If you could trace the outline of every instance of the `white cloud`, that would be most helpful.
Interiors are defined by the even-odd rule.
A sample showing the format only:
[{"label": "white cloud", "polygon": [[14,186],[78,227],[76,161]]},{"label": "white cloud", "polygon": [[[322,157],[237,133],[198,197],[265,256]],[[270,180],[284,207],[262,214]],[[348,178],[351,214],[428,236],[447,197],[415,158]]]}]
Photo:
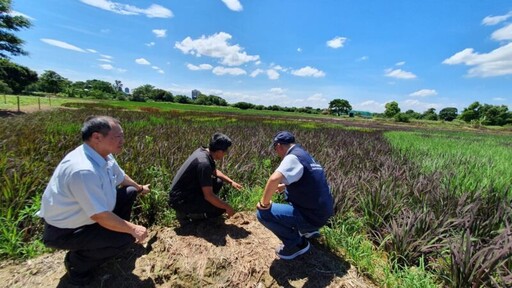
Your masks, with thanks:
[{"label": "white cloud", "polygon": [[167,30],[165,29],[153,29],[152,31],[155,35],[155,36],[159,38],[163,38],[167,36],[166,35]]},{"label": "white cloud", "polygon": [[193,71],[204,70],[211,70],[213,68],[212,65],[206,64],[201,64],[198,66],[192,64],[188,64],[186,65],[188,69]]},{"label": "white cloud", "polygon": [[512,23],[500,29],[499,29],[492,33],[491,37],[492,39],[497,41],[512,40]]},{"label": "white cloud", "polygon": [[369,57],[367,56],[363,56],[359,58],[358,57],[357,61],[365,61],[369,60]]},{"label": "white cloud", "polygon": [[405,71],[400,69],[394,69],[396,70],[390,69],[386,69],[385,72],[385,76],[400,79],[413,79],[417,77],[416,75],[410,72]]},{"label": "white cloud", "polygon": [[325,76],[325,73],[322,71],[312,67],[308,66],[295,70],[294,69],[291,73],[296,76],[305,77],[314,77],[316,78]]},{"label": "white cloud", "polygon": [[497,101],[506,101],[506,99],[501,97],[494,97],[496,98],[492,98],[492,100]]},{"label": "white cloud", "polygon": [[279,79],[280,75],[277,71],[273,69],[269,69],[268,71],[267,69],[267,75],[270,80],[275,80]]},{"label": "white cloud", "polygon": [[239,0],[222,0],[224,3],[230,10],[238,12],[243,10],[243,8]]},{"label": "white cloud", "polygon": [[344,46],[344,44],[347,39],[346,37],[340,37],[338,36],[334,38],[330,40],[329,40],[326,42],[327,46],[336,49]]},{"label": "white cloud", "polygon": [[134,6],[128,4],[124,4],[107,0],[79,0],[88,5],[105,10],[119,14],[124,15],[144,15],[149,18],[169,18],[173,17],[172,11],[162,6],[154,4],[145,9]]},{"label": "white cloud", "polygon": [[385,103],[380,103],[374,100],[369,100],[353,105],[354,110],[358,110],[376,112],[382,112],[384,111]]},{"label": "white cloud", "polygon": [[410,94],[409,95],[409,96],[416,97],[421,97],[434,96],[438,94],[436,90],[430,89],[422,89],[420,90],[419,90]]},{"label": "white cloud", "polygon": [[135,60],[136,63],[142,65],[148,65],[152,64],[150,62],[143,58],[139,58]]},{"label": "white cloud", "polygon": [[297,48],[297,52],[301,53],[302,52],[302,48],[298,47],[300,48]]},{"label": "white cloud", "polygon": [[101,54],[100,55],[100,56],[106,59],[112,59],[113,57],[109,55]]},{"label": "white cloud", "polygon": [[320,103],[326,103],[327,101],[327,99],[323,97],[324,96],[320,93],[315,93],[315,94],[311,96],[306,99],[308,102],[312,102],[318,105]]},{"label": "white cloud", "polygon": [[243,75],[247,74],[246,71],[240,68],[228,68],[220,66],[216,66],[212,71],[215,75],[221,76],[222,75],[227,75],[225,74],[236,76]]},{"label": "white cloud", "polygon": [[101,64],[99,65],[102,69],[107,70],[112,70],[114,67],[110,64]]},{"label": "white cloud", "polygon": [[70,50],[76,51],[78,52],[87,53],[87,51],[83,49],[68,43],[61,41],[52,39],[42,38],[41,41],[46,43],[50,45],[65,49]]},{"label": "white cloud", "polygon": [[398,66],[402,66],[405,65],[406,62],[404,61],[400,61],[402,62],[398,62],[394,65]]},{"label": "white cloud", "polygon": [[144,44],[149,47],[151,47],[155,45],[155,42],[151,42]]},{"label": "white cloud", "polygon": [[439,109],[441,106],[440,104],[423,102],[416,100],[408,99],[401,103],[399,103],[399,107],[400,107],[402,112],[405,112],[406,110],[410,110],[410,109],[421,113],[431,108]]},{"label": "white cloud", "polygon": [[96,60],[109,63],[113,63],[112,62],[110,59],[100,58]]},{"label": "white cloud", "polygon": [[238,66],[248,62],[259,60],[259,55],[249,55],[238,45],[229,45],[227,41],[233,37],[231,35],[224,32],[220,32],[206,37],[204,35],[199,38],[194,40],[189,37],[186,38],[180,42],[175,42],[175,47],[186,54],[196,55],[197,57],[204,56],[221,59],[220,63],[224,65],[233,66]]},{"label": "white cloud", "polygon": [[85,50],[91,53],[97,53],[97,51],[93,49],[87,49]]},{"label": "white cloud", "polygon": [[464,64],[468,66],[475,66],[469,70],[467,76],[470,77],[491,77],[512,74],[512,43],[500,47],[488,53],[478,54],[471,48],[467,48],[453,55],[449,58],[446,59],[441,63],[451,65]]},{"label": "white cloud", "polygon": [[277,87],[275,88],[271,88],[269,91],[273,94],[283,94],[287,91],[286,90],[282,88],[277,88]]},{"label": "white cloud", "polygon": [[485,17],[482,21],[482,25],[491,26],[491,25],[495,25],[502,22],[507,20],[508,18],[512,17],[512,11],[505,15],[497,16],[489,16]]},{"label": "white cloud", "polygon": [[250,75],[250,77],[254,77],[253,78],[259,75],[260,74],[266,72],[262,69],[257,69],[253,71]]}]

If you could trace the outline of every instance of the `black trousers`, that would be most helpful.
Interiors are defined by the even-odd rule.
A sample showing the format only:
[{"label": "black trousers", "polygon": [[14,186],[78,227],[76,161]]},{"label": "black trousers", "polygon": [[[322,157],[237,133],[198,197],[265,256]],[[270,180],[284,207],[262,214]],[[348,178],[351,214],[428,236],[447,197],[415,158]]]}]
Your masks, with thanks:
[{"label": "black trousers", "polygon": [[[129,234],[109,230],[101,226],[97,223],[76,228],[59,228],[45,223],[43,239],[44,244],[48,247],[67,250],[70,250],[66,256],[69,265],[76,273],[87,273],[92,269],[124,251],[135,242],[134,237]],[[130,220],[132,207],[135,201],[137,194],[136,188],[130,186],[117,189],[116,205],[112,212],[121,218],[128,221]]]},{"label": "black trousers", "polygon": [[[187,215],[194,214],[199,214],[204,215],[208,218],[214,218],[221,215],[226,211],[223,209],[221,209],[213,205],[205,199],[202,193],[190,198],[186,200],[186,202],[174,208],[177,212]],[[219,178],[217,178],[212,181],[212,187],[214,194],[218,195],[220,191],[223,186],[223,181]]]}]

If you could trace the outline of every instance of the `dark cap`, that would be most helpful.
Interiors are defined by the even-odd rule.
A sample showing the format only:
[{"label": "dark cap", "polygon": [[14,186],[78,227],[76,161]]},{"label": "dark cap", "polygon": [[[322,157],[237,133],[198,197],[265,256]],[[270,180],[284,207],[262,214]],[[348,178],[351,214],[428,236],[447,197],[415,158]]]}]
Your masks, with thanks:
[{"label": "dark cap", "polygon": [[295,143],[295,138],[293,134],[291,132],[287,131],[280,131],[282,132],[278,132],[273,139],[273,145],[278,144],[276,143],[284,144],[288,144]]}]

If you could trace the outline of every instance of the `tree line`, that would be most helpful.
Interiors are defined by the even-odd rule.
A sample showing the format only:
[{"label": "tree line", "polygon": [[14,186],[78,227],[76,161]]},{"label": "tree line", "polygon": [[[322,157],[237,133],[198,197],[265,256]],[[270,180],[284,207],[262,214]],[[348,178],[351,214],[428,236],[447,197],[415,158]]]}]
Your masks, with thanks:
[{"label": "tree line", "polygon": [[[221,96],[200,94],[193,99],[184,95],[174,95],[169,91],[146,84],[133,89],[129,94],[119,79],[112,83],[96,79],[73,82],[63,77],[54,71],[48,70],[40,75],[29,68],[10,61],[9,56],[29,55],[22,47],[25,42],[13,33],[30,27],[30,21],[24,17],[10,15],[11,0],[0,0],[0,93],[7,94],[33,94],[39,92],[49,93],[69,97],[73,97],[145,102],[146,101],[160,101],[202,105],[231,106],[241,109],[267,110],[319,114],[329,114],[339,116],[345,114],[351,117],[356,116],[363,116],[364,112],[354,111],[348,100],[342,99],[335,99],[330,102],[328,108],[324,109],[308,107],[284,107],[277,105],[264,106],[245,102],[238,102],[230,105]],[[499,106],[474,102],[466,108],[459,114],[456,107],[448,107],[441,109],[437,114],[435,108],[430,108],[421,114],[410,109],[402,113],[396,101],[386,103],[384,113],[367,113],[373,116],[392,118],[400,122],[408,122],[412,119],[416,119],[452,121],[458,119],[470,123],[475,123],[485,125],[503,125],[512,124],[512,114],[505,105]]]}]

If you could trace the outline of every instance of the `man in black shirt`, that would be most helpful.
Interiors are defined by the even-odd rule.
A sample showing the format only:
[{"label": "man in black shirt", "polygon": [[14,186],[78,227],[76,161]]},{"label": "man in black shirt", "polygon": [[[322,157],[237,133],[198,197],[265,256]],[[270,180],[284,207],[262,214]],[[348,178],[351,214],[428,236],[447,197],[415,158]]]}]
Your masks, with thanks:
[{"label": "man in black shirt", "polygon": [[209,147],[200,147],[192,153],[178,171],[172,182],[169,197],[169,204],[176,212],[178,219],[195,220],[217,217],[225,213],[230,217],[235,213],[232,207],[217,196],[224,182],[239,190],[243,187],[234,181],[217,169],[214,160],[221,160],[227,153],[228,149],[232,144],[231,139],[227,136],[221,133],[215,133],[210,140]]}]

